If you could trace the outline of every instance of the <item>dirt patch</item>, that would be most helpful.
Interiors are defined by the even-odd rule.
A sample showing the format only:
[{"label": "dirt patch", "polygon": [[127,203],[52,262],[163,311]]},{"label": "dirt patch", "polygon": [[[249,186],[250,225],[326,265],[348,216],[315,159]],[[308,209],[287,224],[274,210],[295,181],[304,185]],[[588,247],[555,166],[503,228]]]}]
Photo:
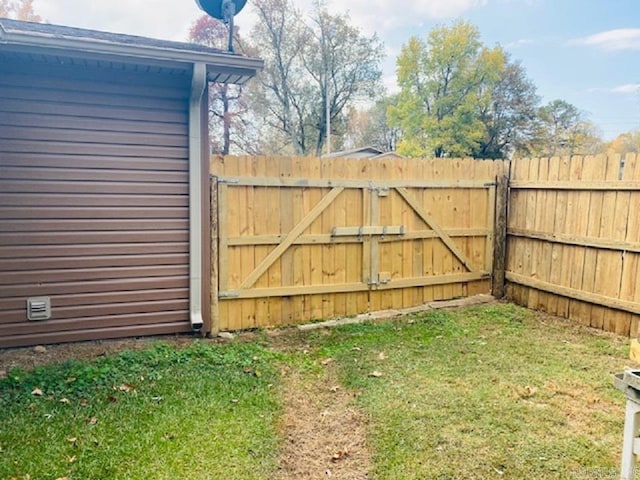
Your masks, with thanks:
[{"label": "dirt patch", "polygon": [[278,480],[301,479],[314,480],[332,478],[344,480],[356,480],[367,479],[371,461],[371,455],[366,442],[366,418],[354,405],[354,394],[341,388],[331,368],[327,368],[326,374],[313,378],[302,377],[300,373],[292,371],[285,372],[285,410],[281,426],[285,442],[280,461]]},{"label": "dirt patch", "polygon": [[132,338],[112,340],[92,341],[31,347],[0,349],[0,377],[14,367],[18,367],[29,370],[37,366],[60,363],[70,359],[87,360],[97,357],[116,354],[125,350],[139,350],[147,348],[152,344],[159,341],[175,345],[186,346],[193,342],[194,337],[190,335],[177,335],[172,336]]}]

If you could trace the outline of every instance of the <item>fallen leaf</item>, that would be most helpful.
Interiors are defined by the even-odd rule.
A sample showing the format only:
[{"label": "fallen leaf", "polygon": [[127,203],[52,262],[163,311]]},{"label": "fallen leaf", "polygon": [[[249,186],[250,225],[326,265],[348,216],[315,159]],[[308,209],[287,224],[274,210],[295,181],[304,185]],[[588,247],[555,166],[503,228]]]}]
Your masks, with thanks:
[{"label": "fallen leaf", "polygon": [[252,369],[249,367],[245,367],[244,369],[244,373],[250,374],[251,372],[252,374]]},{"label": "fallen leaf", "polygon": [[383,376],[383,373],[379,371],[375,370],[368,375],[371,377],[373,377],[378,378]]},{"label": "fallen leaf", "polygon": [[53,418],[53,414],[47,413],[48,414],[44,414],[44,418],[48,420],[51,420],[49,419]]},{"label": "fallen leaf", "polygon": [[107,396],[107,400],[111,403],[115,403],[119,400],[117,398],[113,396],[109,396],[108,398]]},{"label": "fallen leaf", "polygon": [[34,347],[34,352],[40,354],[46,353],[47,351],[46,347],[42,346],[43,345],[39,345]]},{"label": "fallen leaf", "polygon": [[260,371],[256,370],[254,373],[255,376],[259,378],[260,376],[261,378],[262,374]]},{"label": "fallen leaf", "polygon": [[129,384],[125,383],[123,384],[121,384],[118,388],[118,390],[124,392],[128,392],[135,389],[135,387]]},{"label": "fallen leaf", "polygon": [[41,396],[43,395],[43,391],[39,388],[35,388],[31,393],[33,395],[37,396]]},{"label": "fallen leaf", "polygon": [[321,361],[320,363],[325,366],[333,362],[333,359],[331,358],[326,358],[322,360]]},{"label": "fallen leaf", "polygon": [[81,398],[80,405],[83,406],[87,406],[88,404],[88,400],[83,398],[82,400]]},{"label": "fallen leaf", "polygon": [[349,452],[340,450],[332,455],[331,460],[334,463],[343,459],[347,457]]},{"label": "fallen leaf", "polygon": [[66,477],[59,477],[55,480],[69,480],[69,478],[65,476]]},{"label": "fallen leaf", "polygon": [[65,397],[64,397],[60,399],[59,402],[65,404],[69,404],[71,403],[69,399]]},{"label": "fallen leaf", "polygon": [[77,437],[67,437],[66,440],[71,443],[75,443],[77,441]]},{"label": "fallen leaf", "polygon": [[333,386],[329,388],[330,392],[335,393],[339,390],[339,387],[337,386]]},{"label": "fallen leaf", "polygon": [[160,403],[163,399],[163,397],[159,396],[156,396],[152,397],[152,400],[157,402]]},{"label": "fallen leaf", "polygon": [[77,457],[75,456],[69,456],[71,457],[67,457],[67,461],[68,463],[72,463],[76,461]]},{"label": "fallen leaf", "polygon": [[75,377],[68,377],[65,381],[67,384],[75,382],[78,379]]},{"label": "fallen leaf", "polygon": [[361,351],[361,348],[356,346],[355,346],[351,349],[354,351]]},{"label": "fallen leaf", "polygon": [[378,359],[381,360],[381,361],[386,359],[387,357],[385,353],[386,352],[380,352],[378,355]]},{"label": "fallen leaf", "polygon": [[88,419],[87,418],[87,422],[91,425],[95,425],[99,422],[98,421],[97,417],[92,417]]}]

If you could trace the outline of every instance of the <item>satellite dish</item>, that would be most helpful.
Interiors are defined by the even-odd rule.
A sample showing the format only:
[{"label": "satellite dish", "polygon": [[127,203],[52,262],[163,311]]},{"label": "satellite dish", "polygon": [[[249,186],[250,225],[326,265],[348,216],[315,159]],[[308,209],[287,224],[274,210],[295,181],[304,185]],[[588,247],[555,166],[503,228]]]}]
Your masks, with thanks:
[{"label": "satellite dish", "polygon": [[[220,20],[224,20],[226,24],[229,20],[229,13],[233,16],[240,12],[246,4],[247,0],[196,0],[198,7],[211,16]],[[233,14],[229,11],[227,10],[233,7]]]},{"label": "satellite dish", "polygon": [[229,31],[228,51],[233,52],[233,42],[234,20],[234,16],[242,10],[246,4],[248,0],[196,0],[198,7],[211,16],[217,19],[222,20],[228,25]]}]

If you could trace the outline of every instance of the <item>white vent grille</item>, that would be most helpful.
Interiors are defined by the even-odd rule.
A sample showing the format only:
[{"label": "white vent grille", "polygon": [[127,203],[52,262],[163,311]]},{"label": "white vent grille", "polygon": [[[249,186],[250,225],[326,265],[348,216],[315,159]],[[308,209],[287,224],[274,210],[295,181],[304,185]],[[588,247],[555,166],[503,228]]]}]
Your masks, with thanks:
[{"label": "white vent grille", "polygon": [[49,297],[32,297],[27,299],[27,316],[30,321],[47,320],[51,318],[51,305]]}]

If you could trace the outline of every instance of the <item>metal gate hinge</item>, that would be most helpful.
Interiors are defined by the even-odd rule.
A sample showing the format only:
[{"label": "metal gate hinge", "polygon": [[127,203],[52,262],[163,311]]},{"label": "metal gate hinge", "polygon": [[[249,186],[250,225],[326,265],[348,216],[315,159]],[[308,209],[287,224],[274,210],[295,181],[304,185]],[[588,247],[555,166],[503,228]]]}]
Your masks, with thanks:
[{"label": "metal gate hinge", "polygon": [[239,183],[239,179],[237,178],[227,178],[219,177],[218,179],[218,183],[227,184],[237,184]]},{"label": "metal gate hinge", "polygon": [[235,298],[239,297],[239,292],[231,291],[227,291],[225,292],[219,292],[217,297],[222,299],[225,298]]}]

